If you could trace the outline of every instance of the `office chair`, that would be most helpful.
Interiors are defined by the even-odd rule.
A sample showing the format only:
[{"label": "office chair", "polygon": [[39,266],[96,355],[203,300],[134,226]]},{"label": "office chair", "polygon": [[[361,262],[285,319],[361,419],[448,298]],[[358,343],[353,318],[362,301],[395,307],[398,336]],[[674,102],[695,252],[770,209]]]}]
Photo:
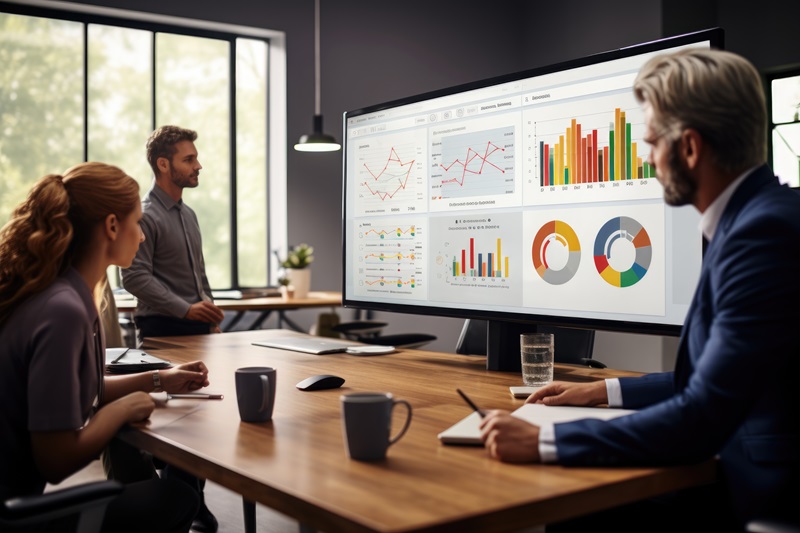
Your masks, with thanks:
[{"label": "office chair", "polygon": [[12,498],[5,500],[0,508],[0,531],[8,527],[19,527],[47,523],[53,520],[73,515],[79,515],[75,533],[95,533],[100,531],[107,506],[123,489],[123,485],[117,481],[108,480],[88,483],[37,495]]},{"label": "office chair", "polygon": [[[585,330],[548,326],[535,326],[535,331],[543,333],[553,333],[555,337],[555,362],[560,363],[578,364],[600,368],[607,367],[602,362],[592,359],[592,354],[595,335],[594,330]],[[484,320],[466,319],[456,346],[456,353],[467,355],[486,355],[487,351],[488,321]]]},{"label": "office chair", "polygon": [[347,322],[339,322],[337,317],[335,324],[330,324],[328,328],[332,335],[346,338],[353,341],[376,345],[409,348],[417,348],[437,339],[435,335],[420,333],[414,333],[383,335],[382,332],[388,323],[371,319],[371,311],[356,310],[354,320]]},{"label": "office chair", "polygon": [[747,522],[746,529],[746,533],[800,533],[800,521],[792,522],[764,519],[758,519]]},{"label": "office chair", "polygon": [[354,341],[377,345],[401,347],[406,348],[417,348],[437,339],[437,337],[433,335],[422,333],[393,334],[387,335],[382,334],[383,329],[389,324],[385,322],[370,320],[356,320],[356,321],[341,323],[332,327],[331,329],[349,339]]}]

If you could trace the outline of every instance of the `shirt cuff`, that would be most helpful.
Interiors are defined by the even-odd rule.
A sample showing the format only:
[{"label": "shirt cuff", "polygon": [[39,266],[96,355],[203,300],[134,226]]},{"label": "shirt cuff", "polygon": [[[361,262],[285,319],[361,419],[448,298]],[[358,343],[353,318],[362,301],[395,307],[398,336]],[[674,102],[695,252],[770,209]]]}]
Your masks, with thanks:
[{"label": "shirt cuff", "polygon": [[555,437],[554,424],[550,423],[542,423],[539,427],[539,449],[540,461],[543,463],[554,463],[558,461],[557,451],[555,443]]},{"label": "shirt cuff", "polygon": [[608,407],[622,407],[623,405],[622,395],[620,382],[618,378],[614,378],[605,380],[608,399]]}]

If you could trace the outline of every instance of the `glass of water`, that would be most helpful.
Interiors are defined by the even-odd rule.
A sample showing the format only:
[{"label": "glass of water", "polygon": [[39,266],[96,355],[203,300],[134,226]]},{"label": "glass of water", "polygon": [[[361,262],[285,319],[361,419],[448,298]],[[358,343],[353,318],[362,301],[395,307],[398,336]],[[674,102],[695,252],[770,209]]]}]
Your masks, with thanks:
[{"label": "glass of water", "polygon": [[520,335],[521,364],[523,381],[526,386],[544,386],[553,381],[554,354],[554,335],[549,333],[526,333]]}]

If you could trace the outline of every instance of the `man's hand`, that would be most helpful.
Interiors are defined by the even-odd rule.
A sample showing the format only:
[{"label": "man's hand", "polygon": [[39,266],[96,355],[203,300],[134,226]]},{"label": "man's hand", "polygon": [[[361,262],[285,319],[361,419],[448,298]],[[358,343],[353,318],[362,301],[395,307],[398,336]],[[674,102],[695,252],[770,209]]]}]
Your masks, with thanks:
[{"label": "man's hand", "polygon": [[212,323],[218,325],[221,323],[224,317],[224,313],[221,309],[211,302],[205,301],[201,301],[191,305],[185,316],[186,319],[202,322]]},{"label": "man's hand", "polygon": [[521,419],[513,416],[507,411],[496,410],[488,412],[481,424],[481,438],[490,456],[504,462],[522,463],[527,462],[539,462],[539,427]]},{"label": "man's hand", "polygon": [[608,396],[604,379],[596,382],[586,383],[560,382],[556,381],[536,391],[527,398],[526,403],[538,403],[549,405],[593,406],[608,403]]}]

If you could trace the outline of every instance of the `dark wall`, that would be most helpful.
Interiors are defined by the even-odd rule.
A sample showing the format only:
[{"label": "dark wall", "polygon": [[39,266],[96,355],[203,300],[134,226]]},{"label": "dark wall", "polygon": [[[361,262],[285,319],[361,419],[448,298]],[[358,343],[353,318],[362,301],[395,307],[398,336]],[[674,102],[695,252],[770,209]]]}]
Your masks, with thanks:
[{"label": "dark wall", "polygon": [[529,2],[528,13],[524,30],[526,52],[525,56],[526,68],[538,67],[661,38],[661,0],[607,0],[603,2]]},{"label": "dark wall", "polygon": [[[796,21],[800,19],[800,2],[761,0],[756,4],[743,0],[625,0],[554,2],[503,0],[481,3],[458,0],[406,0],[399,2],[372,0],[321,0],[322,109],[326,131],[340,138],[342,112],[423,92],[552,63],[716,25],[726,29],[726,48],[743,54],[762,69],[800,62],[800,47],[796,46]],[[82,3],[279,30],[286,32],[288,71],[288,198],[290,243],[308,242],[316,247],[316,261],[312,267],[314,289],[338,289],[341,284],[341,188],[342,154],[300,154],[290,149],[299,136],[310,131],[314,107],[313,72],[313,0],[226,0],[165,1],[161,0],[95,0]],[[437,320],[392,316],[395,330],[431,332],[440,335],[441,342],[430,346],[439,349],[453,349],[461,321],[446,319]],[[309,312],[304,319],[309,323],[316,314]]]}]

